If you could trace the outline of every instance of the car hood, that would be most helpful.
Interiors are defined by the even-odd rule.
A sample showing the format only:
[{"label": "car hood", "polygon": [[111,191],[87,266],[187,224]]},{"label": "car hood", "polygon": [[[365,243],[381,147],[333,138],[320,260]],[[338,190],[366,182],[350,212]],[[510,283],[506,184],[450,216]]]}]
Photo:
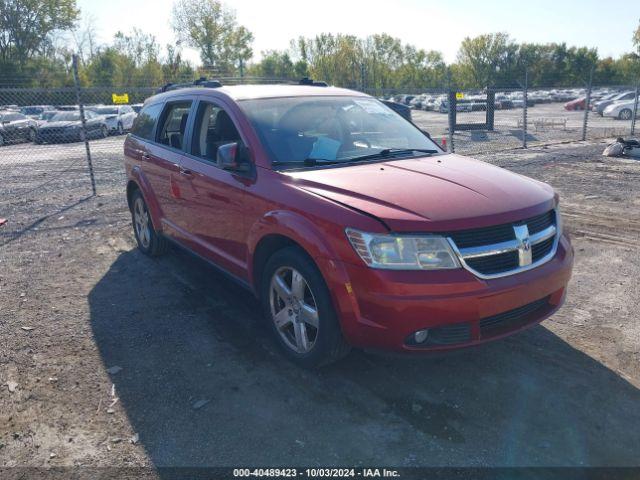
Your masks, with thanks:
[{"label": "car hood", "polygon": [[629,101],[630,100],[624,100],[626,101],[621,101],[615,102],[611,104],[606,107],[606,110],[610,110],[626,108],[633,108],[635,103],[633,100]]},{"label": "car hood", "polygon": [[344,205],[380,220],[392,231],[443,231],[475,228],[516,221],[543,213],[553,208],[556,202],[553,189],[545,184],[480,161],[457,155],[451,154],[418,158],[297,172],[285,172],[298,188]]},{"label": "car hood", "polygon": [[45,126],[42,128],[56,128],[65,127],[80,126],[82,122],[76,121],[58,121],[56,122],[47,122]]}]

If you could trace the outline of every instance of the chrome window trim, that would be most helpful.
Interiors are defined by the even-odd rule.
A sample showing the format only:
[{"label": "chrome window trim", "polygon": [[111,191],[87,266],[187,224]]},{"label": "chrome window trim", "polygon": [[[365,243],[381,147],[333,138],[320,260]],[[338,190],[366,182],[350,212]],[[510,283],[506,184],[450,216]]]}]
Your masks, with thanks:
[{"label": "chrome window trim", "polygon": [[540,266],[550,261],[556,255],[561,233],[559,227],[558,213],[556,209],[556,225],[552,225],[541,231],[531,235],[529,239],[531,247],[554,237],[554,242],[549,253],[537,261],[527,265],[518,267],[518,268],[494,274],[483,274],[473,269],[467,264],[466,259],[472,259],[496,255],[515,251],[519,251],[520,241],[516,239],[500,243],[459,249],[451,237],[446,238],[453,250],[456,254],[463,268],[467,270],[479,278],[488,280],[505,277],[531,270]]}]

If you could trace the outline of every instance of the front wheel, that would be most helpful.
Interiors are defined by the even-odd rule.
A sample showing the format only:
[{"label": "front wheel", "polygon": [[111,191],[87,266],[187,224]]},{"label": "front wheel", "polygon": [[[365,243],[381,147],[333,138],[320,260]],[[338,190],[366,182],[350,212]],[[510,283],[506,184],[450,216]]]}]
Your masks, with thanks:
[{"label": "front wheel", "polygon": [[625,108],[620,111],[619,116],[618,116],[620,120],[630,120],[632,116],[632,112],[631,109]]},{"label": "front wheel", "polygon": [[337,361],[348,353],[350,348],[344,339],[331,299],[328,288],[320,272],[312,260],[299,248],[291,247],[276,252],[268,261],[264,271],[260,296],[265,317],[268,319],[276,340],[287,357],[300,366],[307,368],[315,368]]},{"label": "front wheel", "polygon": [[117,128],[117,134],[119,135],[123,135],[124,133],[124,128],[122,123],[118,123]]},{"label": "front wheel", "polygon": [[28,141],[35,143],[37,138],[37,132],[34,128],[30,128],[29,131],[28,137]]},{"label": "front wheel", "polygon": [[109,132],[106,126],[103,125],[101,128],[101,137],[102,139],[106,139],[108,137],[109,133]]},{"label": "front wheel", "polygon": [[136,190],[133,194],[131,204],[132,221],[134,229],[134,234],[140,251],[149,256],[158,256],[162,254],[167,250],[168,244],[167,240],[155,231],[147,205],[140,191]]}]

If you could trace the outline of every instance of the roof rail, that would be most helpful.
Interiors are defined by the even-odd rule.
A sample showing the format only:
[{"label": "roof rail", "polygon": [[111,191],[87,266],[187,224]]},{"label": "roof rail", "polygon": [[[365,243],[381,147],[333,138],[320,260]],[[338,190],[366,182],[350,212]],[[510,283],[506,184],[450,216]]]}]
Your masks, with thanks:
[{"label": "roof rail", "polygon": [[299,85],[310,86],[323,87],[327,87],[328,85],[326,82],[322,81],[315,81],[312,79],[308,77],[303,77],[298,83]]},{"label": "roof rail", "polygon": [[222,87],[222,83],[218,80],[209,80],[205,77],[202,77],[190,83],[180,83],[176,84],[172,83],[168,83],[159,89],[158,89],[157,93],[161,93],[169,91],[192,87],[214,88],[218,88]]}]

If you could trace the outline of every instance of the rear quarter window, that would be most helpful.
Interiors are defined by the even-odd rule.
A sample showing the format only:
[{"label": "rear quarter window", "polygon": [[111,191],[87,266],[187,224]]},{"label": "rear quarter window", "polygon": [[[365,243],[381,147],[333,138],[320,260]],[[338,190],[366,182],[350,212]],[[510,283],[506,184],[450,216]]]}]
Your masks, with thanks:
[{"label": "rear quarter window", "polygon": [[132,134],[146,140],[153,141],[154,139],[155,126],[162,111],[163,104],[159,103],[146,106],[142,109],[137,118],[132,129]]}]

